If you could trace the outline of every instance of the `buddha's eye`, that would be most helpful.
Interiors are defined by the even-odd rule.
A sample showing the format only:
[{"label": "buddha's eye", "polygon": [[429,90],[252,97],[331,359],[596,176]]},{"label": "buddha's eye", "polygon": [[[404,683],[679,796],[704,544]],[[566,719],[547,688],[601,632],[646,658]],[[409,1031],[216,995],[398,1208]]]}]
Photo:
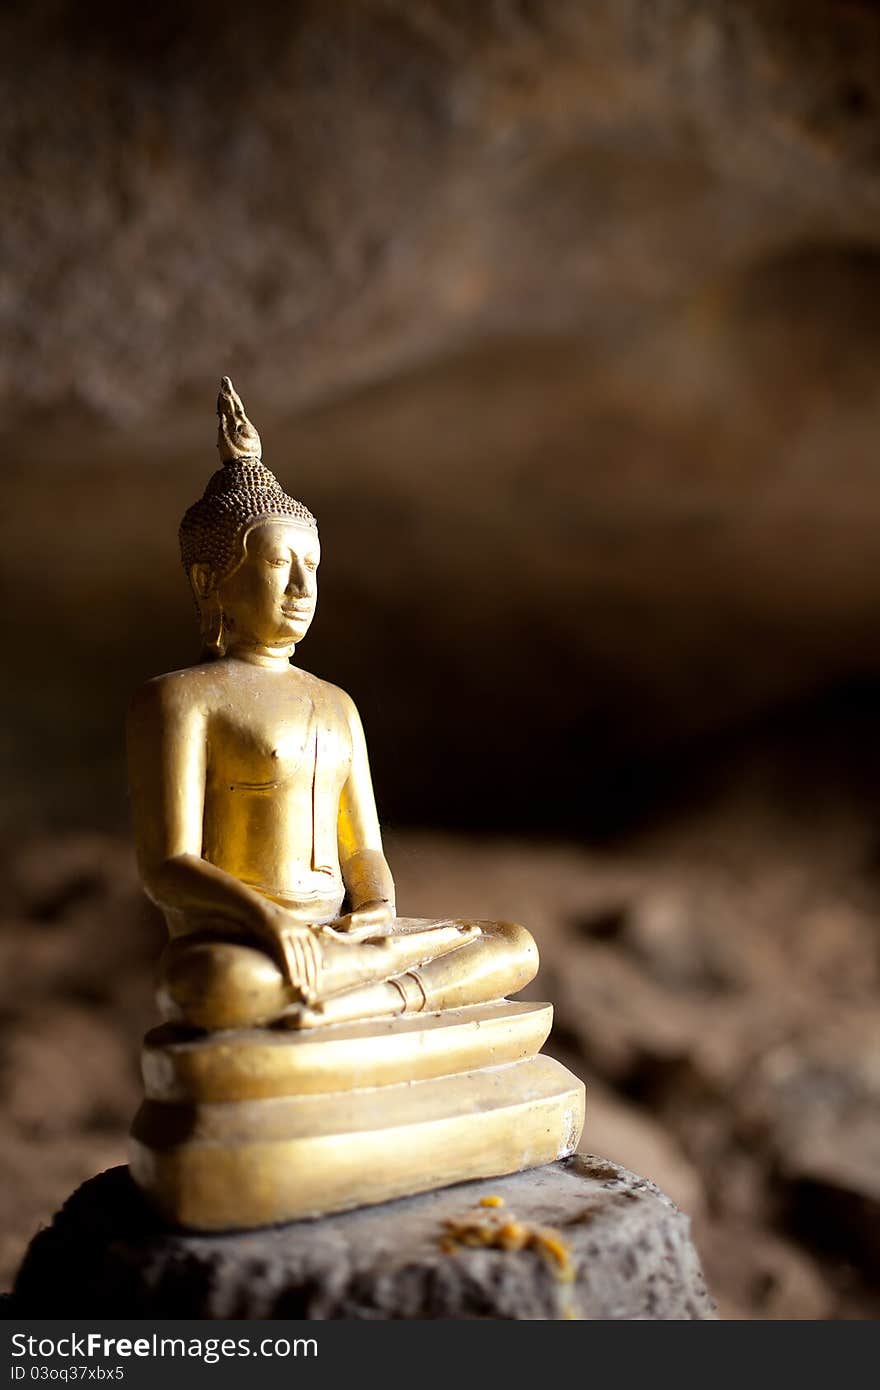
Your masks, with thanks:
[{"label": "buddha's eye", "polygon": [[284,567],[288,562],[283,558],[276,558],[268,560],[269,566],[277,568]]},{"label": "buddha's eye", "polygon": [[317,569],[318,565],[318,561],[313,558],[309,558],[304,562],[307,568],[313,571]]}]

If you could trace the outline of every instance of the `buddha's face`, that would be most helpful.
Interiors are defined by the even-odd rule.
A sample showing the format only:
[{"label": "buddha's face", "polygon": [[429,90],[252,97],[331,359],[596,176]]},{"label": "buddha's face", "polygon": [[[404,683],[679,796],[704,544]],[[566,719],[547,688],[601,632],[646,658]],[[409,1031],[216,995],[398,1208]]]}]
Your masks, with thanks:
[{"label": "buddha's face", "polygon": [[230,576],[219,584],[217,592],[230,642],[254,643],[269,647],[299,643],[305,635],[313,618],[317,599],[317,570],[320,559],[320,544],[316,533],[311,527],[278,521],[259,524],[247,534],[244,560]]}]

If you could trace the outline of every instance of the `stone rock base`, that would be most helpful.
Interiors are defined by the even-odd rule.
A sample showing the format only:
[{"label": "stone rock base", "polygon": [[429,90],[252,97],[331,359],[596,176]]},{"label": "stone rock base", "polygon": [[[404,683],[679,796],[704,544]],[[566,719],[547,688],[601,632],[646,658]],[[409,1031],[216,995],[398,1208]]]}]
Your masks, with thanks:
[{"label": "stone rock base", "polygon": [[[537,1319],[712,1319],[715,1313],[690,1236],[689,1221],[653,1184],[599,1157],[580,1155],[511,1176],[467,1183],[342,1214],[255,1231],[212,1235],[185,1234],[164,1226],[139,1193],[125,1167],[110,1169],[84,1184],[33,1241],[19,1271],[12,1300],[14,1315],[35,1318],[116,1317],[362,1319],[474,1318]],[[460,1242],[476,1237],[489,1243],[475,1247]]]}]

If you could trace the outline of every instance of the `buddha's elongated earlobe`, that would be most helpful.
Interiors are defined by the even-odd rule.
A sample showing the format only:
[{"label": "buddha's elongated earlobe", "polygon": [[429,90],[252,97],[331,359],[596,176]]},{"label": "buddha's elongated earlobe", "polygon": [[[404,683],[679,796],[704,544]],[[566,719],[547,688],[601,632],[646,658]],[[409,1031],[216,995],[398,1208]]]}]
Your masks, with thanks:
[{"label": "buddha's elongated earlobe", "polygon": [[205,648],[218,655],[223,655],[225,651],[224,615],[219,600],[215,596],[211,602],[203,608],[202,617],[202,637]]}]

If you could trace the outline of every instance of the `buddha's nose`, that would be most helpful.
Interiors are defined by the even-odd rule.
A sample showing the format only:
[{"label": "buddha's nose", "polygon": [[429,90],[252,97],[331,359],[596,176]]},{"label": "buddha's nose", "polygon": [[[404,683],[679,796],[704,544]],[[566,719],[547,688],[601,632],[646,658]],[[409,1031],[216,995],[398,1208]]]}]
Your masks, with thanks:
[{"label": "buddha's nose", "polygon": [[291,564],[287,592],[292,595],[303,595],[308,593],[309,588],[308,573],[305,567],[301,562],[294,560]]}]

